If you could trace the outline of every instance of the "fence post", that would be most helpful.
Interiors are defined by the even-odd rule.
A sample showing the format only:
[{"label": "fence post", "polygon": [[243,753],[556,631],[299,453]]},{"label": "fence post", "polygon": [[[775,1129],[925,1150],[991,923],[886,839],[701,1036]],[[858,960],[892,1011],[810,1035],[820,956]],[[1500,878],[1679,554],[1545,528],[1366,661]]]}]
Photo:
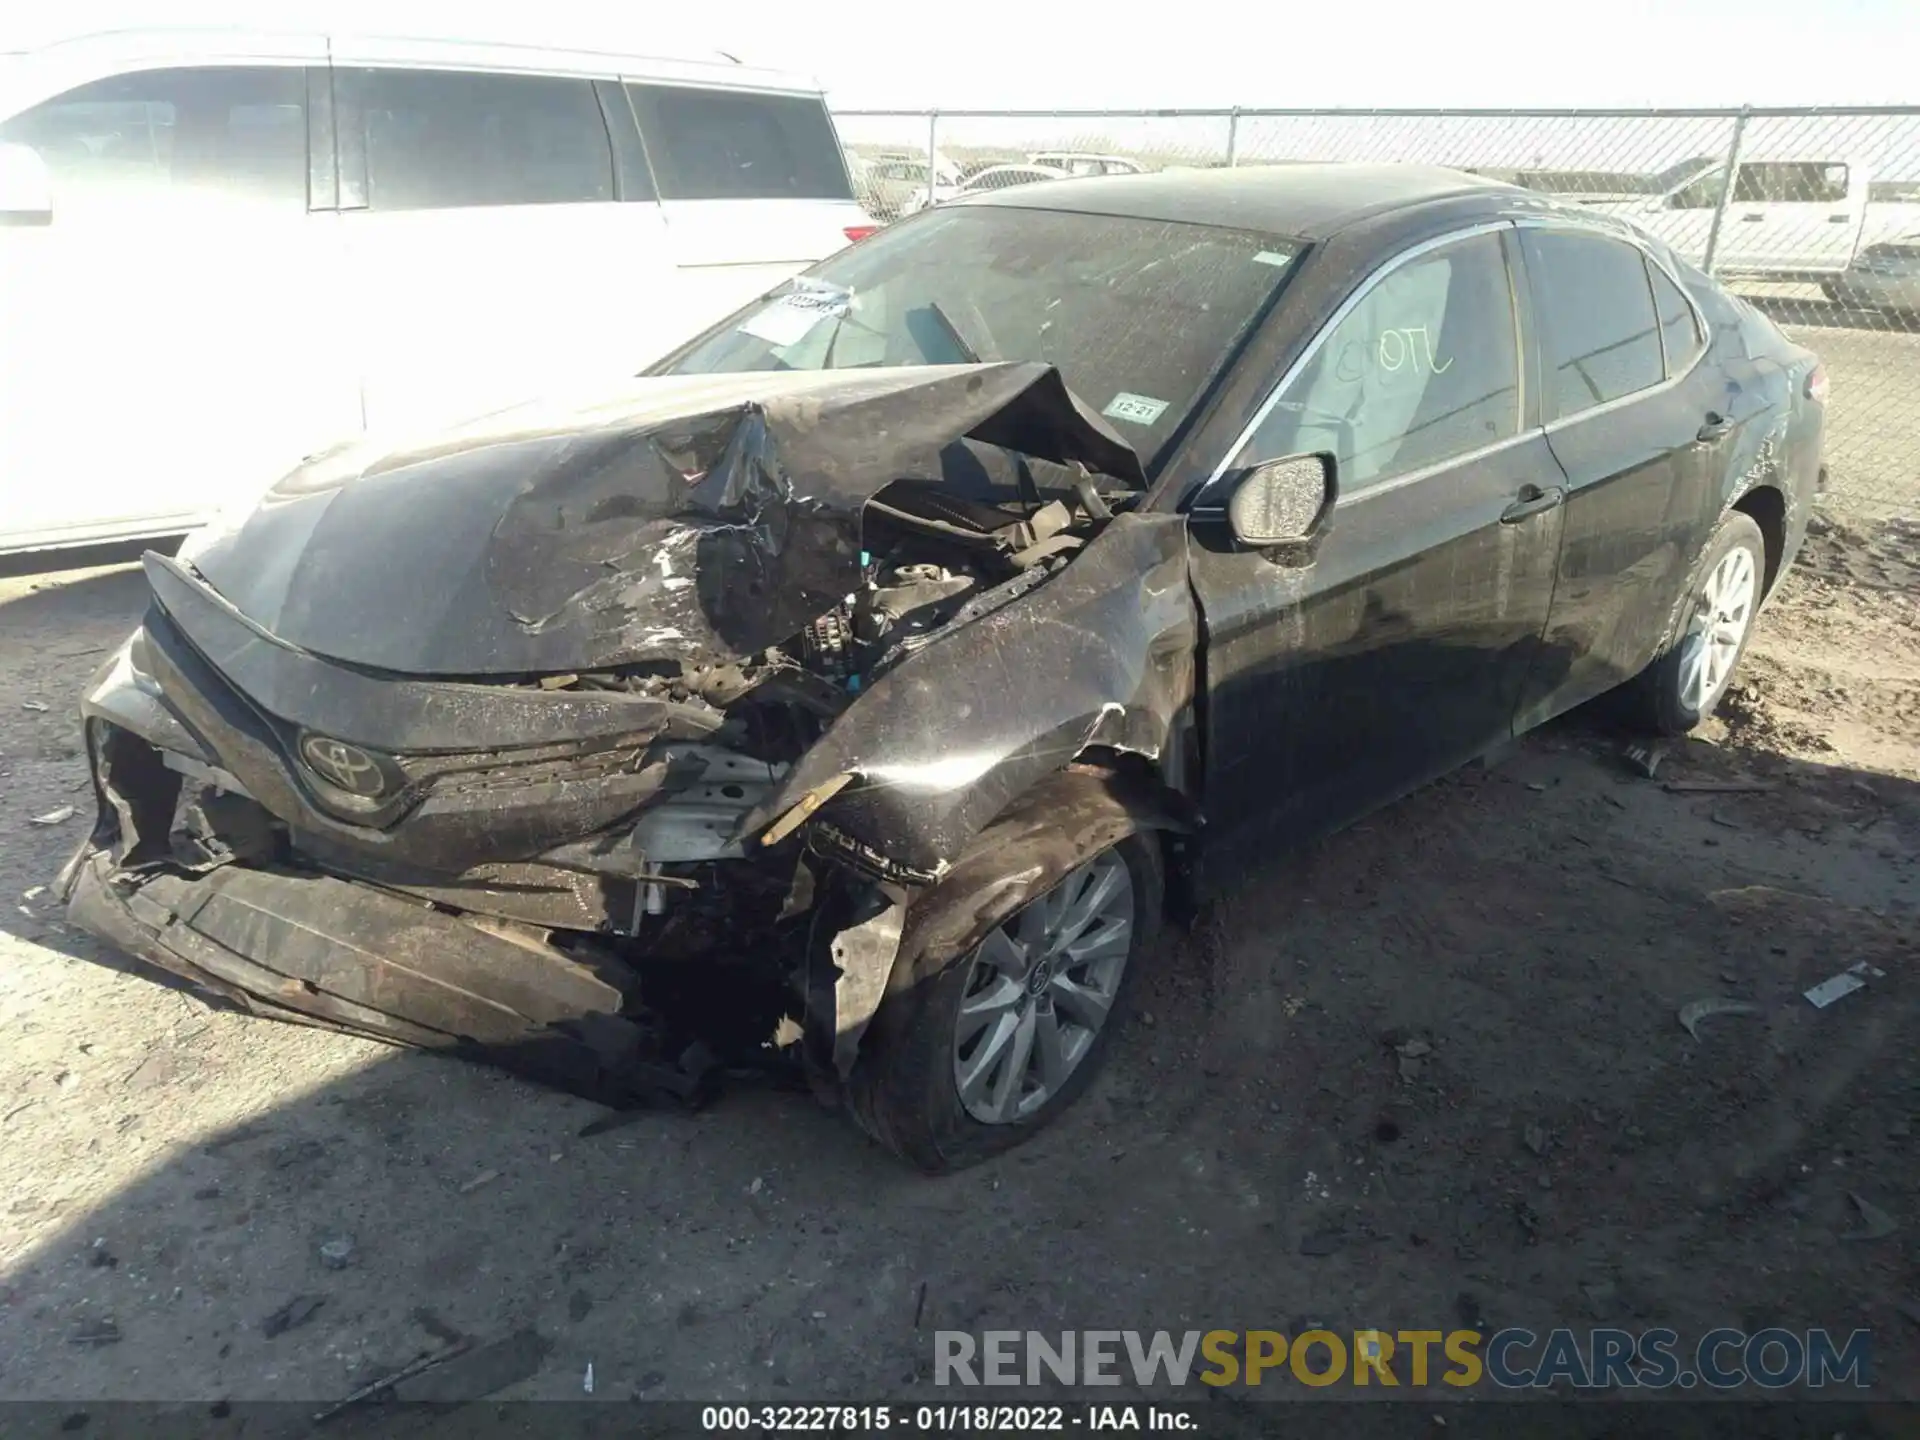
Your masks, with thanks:
[{"label": "fence post", "polygon": [[937,124],[938,110],[934,109],[928,112],[927,163],[927,204],[930,209],[934,199],[934,189],[938,181],[937,166]]},{"label": "fence post", "polygon": [[1231,168],[1237,166],[1240,112],[1240,107],[1234,106],[1229,113],[1226,152],[1226,165]]},{"label": "fence post", "polygon": [[1744,104],[1735,118],[1730,142],[1726,171],[1711,223],[1701,269],[1710,277],[1714,275],[1720,236],[1727,209],[1736,184],[1743,145],[1745,131],[1751,107]]}]

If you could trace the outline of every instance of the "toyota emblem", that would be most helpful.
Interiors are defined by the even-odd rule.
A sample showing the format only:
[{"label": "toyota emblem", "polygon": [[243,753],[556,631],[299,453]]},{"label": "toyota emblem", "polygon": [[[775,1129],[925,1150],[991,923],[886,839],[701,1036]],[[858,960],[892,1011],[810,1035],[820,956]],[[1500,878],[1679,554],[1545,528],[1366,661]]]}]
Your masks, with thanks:
[{"label": "toyota emblem", "polygon": [[300,755],[308,768],[330,785],[355,796],[370,798],[380,795],[387,787],[386,777],[379,762],[365,750],[348,743],[320,735],[305,735],[299,742]]}]

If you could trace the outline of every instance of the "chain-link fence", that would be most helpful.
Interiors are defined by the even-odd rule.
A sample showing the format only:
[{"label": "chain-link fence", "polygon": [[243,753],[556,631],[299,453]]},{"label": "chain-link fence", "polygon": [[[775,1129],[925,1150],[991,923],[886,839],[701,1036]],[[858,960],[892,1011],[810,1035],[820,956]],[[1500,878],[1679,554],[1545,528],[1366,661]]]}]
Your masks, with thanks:
[{"label": "chain-link fence", "polygon": [[1326,111],[896,112],[840,111],[836,116],[864,205],[885,221],[964,192],[1005,187],[1051,176],[1333,160],[1415,162],[1465,169],[1629,218],[1726,282],[1824,358],[1831,382],[1828,448],[1831,509],[1863,519],[1920,519],[1920,106],[1858,110],[1476,111]]}]

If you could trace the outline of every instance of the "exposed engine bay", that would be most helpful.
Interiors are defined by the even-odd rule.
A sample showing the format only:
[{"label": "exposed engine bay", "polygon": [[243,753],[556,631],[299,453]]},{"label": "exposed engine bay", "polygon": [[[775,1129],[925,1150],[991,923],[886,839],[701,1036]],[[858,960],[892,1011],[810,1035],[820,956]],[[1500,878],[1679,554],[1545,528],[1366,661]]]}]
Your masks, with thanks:
[{"label": "exposed engine bay", "polygon": [[[1137,459],[1041,365],[650,382],[641,398],[555,420],[515,416],[393,458],[325,457],[277,486],[240,528],[146,561],[154,601],[142,628],[96,679],[84,706],[101,819],[61,880],[75,920],[119,945],[256,1011],[484,1057],[613,1103],[699,1084],[676,1059],[696,1052],[738,1063],[811,1051],[813,1073],[846,1069],[885,983],[906,906],[1004,800],[1094,741],[1153,754],[1190,686],[1191,617],[1176,523],[1131,530],[1109,564],[1043,619],[1019,603],[1061,584],[1090,545],[1130,517],[1142,491]],[[1013,607],[1056,639],[1045,687],[979,689]],[[1142,623],[1173,628],[1170,665],[1143,672],[1134,656]],[[1054,731],[1078,736],[1057,757],[1034,740]]]}]

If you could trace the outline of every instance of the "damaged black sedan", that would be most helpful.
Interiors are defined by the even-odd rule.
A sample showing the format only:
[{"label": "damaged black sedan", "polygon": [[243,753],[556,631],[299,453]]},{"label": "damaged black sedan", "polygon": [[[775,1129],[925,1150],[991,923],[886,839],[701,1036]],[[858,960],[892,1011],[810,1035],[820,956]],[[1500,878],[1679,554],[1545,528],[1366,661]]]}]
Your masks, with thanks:
[{"label": "damaged black sedan", "polygon": [[100,821],[60,882],[78,924],[257,1013],[483,1058],[619,1107],[699,1088],[716,1066],[778,1062],[908,1160],[935,1170],[993,1154],[1055,1116],[1089,1080],[1164,916],[1205,896],[1230,846],[1266,851],[1322,834],[1605,692],[1668,733],[1693,727],[1723,695],[1760,606],[1798,549],[1820,473],[1825,378],[1814,357],[1655,241],[1609,220],[1453,172],[1397,167],[1301,166],[1072,181],[940,207],[847,250],[688,344],[645,376],[400,445],[355,444],[315,458],[172,558],[149,554],[150,611],[83,702]]}]

